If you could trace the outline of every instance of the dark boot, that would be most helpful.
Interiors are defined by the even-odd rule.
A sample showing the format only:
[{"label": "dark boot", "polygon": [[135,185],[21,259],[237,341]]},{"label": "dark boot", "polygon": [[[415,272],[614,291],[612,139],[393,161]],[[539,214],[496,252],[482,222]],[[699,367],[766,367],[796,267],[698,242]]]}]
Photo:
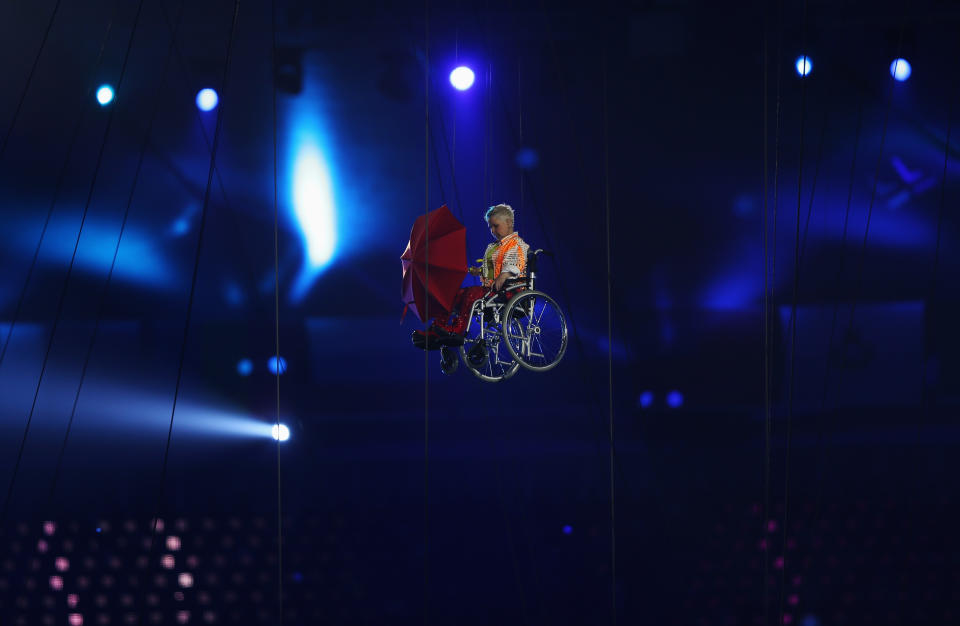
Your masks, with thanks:
[{"label": "dark boot", "polygon": [[433,350],[437,350],[443,347],[442,338],[428,329],[426,332],[418,330],[413,331],[411,338],[413,345],[419,349],[432,351]]}]

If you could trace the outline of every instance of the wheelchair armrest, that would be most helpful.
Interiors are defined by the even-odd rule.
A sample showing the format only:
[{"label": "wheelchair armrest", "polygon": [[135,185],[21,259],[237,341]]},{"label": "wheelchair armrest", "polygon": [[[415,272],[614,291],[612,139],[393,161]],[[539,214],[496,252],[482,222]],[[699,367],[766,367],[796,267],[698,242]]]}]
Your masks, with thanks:
[{"label": "wheelchair armrest", "polygon": [[508,291],[520,287],[526,287],[529,283],[529,278],[522,278],[510,279],[504,282],[503,291]]}]

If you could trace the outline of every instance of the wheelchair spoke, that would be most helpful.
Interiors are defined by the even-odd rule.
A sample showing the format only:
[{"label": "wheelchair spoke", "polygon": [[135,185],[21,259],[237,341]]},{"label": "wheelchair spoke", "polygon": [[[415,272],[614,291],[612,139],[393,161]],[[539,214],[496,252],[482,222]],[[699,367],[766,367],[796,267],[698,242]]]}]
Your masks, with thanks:
[{"label": "wheelchair spoke", "polygon": [[[540,326],[542,318],[548,307],[548,302],[542,302],[540,311],[539,315],[531,315],[532,320],[531,325]],[[534,314],[536,305],[534,306]]]},{"label": "wheelchair spoke", "polygon": [[555,366],[564,355],[567,344],[567,326],[562,312],[556,303],[548,295],[535,291],[530,291],[517,296],[510,306],[509,314],[512,318],[503,335],[510,353],[526,368],[537,371],[547,370]]},{"label": "wheelchair spoke", "polygon": [[483,380],[489,382],[495,382],[511,377],[517,370],[519,366],[512,358],[505,344],[502,333],[502,329],[498,321],[499,316],[496,311],[491,318],[484,319],[482,312],[476,313],[472,321],[471,328],[461,350],[461,357],[470,371]]}]

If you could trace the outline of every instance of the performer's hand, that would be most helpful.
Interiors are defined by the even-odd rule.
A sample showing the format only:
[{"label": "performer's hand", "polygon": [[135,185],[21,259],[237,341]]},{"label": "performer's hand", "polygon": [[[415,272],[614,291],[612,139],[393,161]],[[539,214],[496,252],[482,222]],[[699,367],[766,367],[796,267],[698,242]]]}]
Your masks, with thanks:
[{"label": "performer's hand", "polygon": [[502,272],[496,279],[493,286],[495,291],[501,291],[506,281],[510,276],[508,272]]},{"label": "performer's hand", "polygon": [[482,268],[478,267],[468,267],[468,273],[473,276],[480,276],[482,273]]}]

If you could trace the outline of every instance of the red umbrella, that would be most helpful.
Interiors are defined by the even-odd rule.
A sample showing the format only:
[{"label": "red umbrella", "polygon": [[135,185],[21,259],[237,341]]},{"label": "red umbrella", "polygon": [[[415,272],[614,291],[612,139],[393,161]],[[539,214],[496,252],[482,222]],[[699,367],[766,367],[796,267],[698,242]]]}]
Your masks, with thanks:
[{"label": "red umbrella", "polygon": [[412,228],[408,245],[402,256],[402,300],[420,320],[426,322],[428,318],[449,314],[455,296],[467,273],[466,254],[466,229],[444,204],[439,208],[417,218]]}]

